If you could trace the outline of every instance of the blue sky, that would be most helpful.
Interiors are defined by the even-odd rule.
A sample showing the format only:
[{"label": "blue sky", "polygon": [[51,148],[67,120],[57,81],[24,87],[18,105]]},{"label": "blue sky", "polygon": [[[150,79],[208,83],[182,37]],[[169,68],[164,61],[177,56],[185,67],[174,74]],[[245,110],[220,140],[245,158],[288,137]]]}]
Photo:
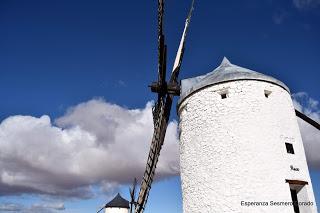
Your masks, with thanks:
[{"label": "blue sky", "polygon": [[[46,115],[51,119],[48,124],[56,125],[63,130],[74,124],[72,119],[90,107],[109,109],[113,103],[126,112],[130,109],[148,110],[147,103],[155,98],[147,86],[157,77],[157,1],[142,0],[138,2],[125,0],[114,1],[36,0],[23,1],[15,0],[2,0],[0,4],[0,96],[2,100],[0,106],[0,122],[15,115],[26,115],[36,118]],[[293,93],[303,92],[307,102],[320,100],[319,86],[320,68],[319,52],[320,46],[320,2],[316,0],[286,0],[282,1],[268,0],[243,0],[205,1],[196,1],[194,14],[191,22],[180,78],[186,78],[207,73],[219,65],[223,57],[227,56],[232,63],[273,76],[285,83]],[[58,196],[61,191],[53,196],[49,196],[41,189],[35,191],[28,188],[24,194],[1,194],[0,203],[14,203],[29,207],[36,204],[63,202],[67,212],[93,212],[109,198],[113,192],[104,191],[101,195],[97,178],[85,177],[79,181],[79,185],[93,181],[91,186],[96,195],[87,199],[75,198],[69,195],[62,198]],[[174,170],[168,171],[164,169],[162,174],[167,178],[155,184],[150,196],[147,212],[182,212],[180,181]],[[180,39],[190,2],[186,1],[171,0],[166,2],[165,15],[165,31],[168,47],[168,67],[170,71]],[[310,168],[311,175],[318,206],[320,205],[320,170]],[[129,182],[130,177],[125,177],[117,188],[128,198],[127,187],[120,184]],[[41,119],[34,119],[29,122],[47,123],[47,116]],[[75,109],[69,108],[91,100],[96,100]],[[313,110],[315,117],[320,115],[319,104]],[[171,120],[178,120],[174,106]],[[14,124],[20,120],[13,120]]]}]

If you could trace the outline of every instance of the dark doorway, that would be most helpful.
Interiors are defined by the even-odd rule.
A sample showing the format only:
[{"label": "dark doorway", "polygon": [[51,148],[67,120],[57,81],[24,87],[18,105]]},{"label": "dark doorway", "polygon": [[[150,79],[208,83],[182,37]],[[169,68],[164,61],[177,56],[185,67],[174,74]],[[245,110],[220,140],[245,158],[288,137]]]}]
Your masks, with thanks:
[{"label": "dark doorway", "polygon": [[297,195],[297,191],[292,189],[290,189],[291,193],[291,195],[293,203],[294,212],[296,213],[300,213],[299,208]]}]

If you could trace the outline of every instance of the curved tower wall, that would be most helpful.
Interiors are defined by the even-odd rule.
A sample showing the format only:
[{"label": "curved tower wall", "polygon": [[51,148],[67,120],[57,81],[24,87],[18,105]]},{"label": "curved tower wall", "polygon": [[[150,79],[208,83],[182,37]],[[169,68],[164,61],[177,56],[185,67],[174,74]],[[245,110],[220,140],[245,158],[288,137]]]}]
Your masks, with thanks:
[{"label": "curved tower wall", "polygon": [[110,207],[105,209],[105,213],[129,213],[129,209],[125,208]]},{"label": "curved tower wall", "polygon": [[[277,85],[263,81],[251,80],[238,80],[209,86],[199,90],[184,98],[178,107],[180,119],[180,158],[183,201],[183,212],[188,213],[203,213],[224,212],[228,213],[237,212],[254,213],[258,212],[293,213],[293,207],[282,205],[272,206],[270,201],[281,202],[292,202],[290,188],[296,188],[298,192],[298,201],[313,202],[312,206],[300,207],[300,213],[317,213],[311,181],[309,175],[304,149],[292,101],[289,92]],[[288,154],[285,143],[292,143],[295,154]],[[260,202],[262,203],[249,204],[244,202]],[[222,94],[226,94],[227,98],[222,99]],[[296,180],[301,181],[293,184]]]}]

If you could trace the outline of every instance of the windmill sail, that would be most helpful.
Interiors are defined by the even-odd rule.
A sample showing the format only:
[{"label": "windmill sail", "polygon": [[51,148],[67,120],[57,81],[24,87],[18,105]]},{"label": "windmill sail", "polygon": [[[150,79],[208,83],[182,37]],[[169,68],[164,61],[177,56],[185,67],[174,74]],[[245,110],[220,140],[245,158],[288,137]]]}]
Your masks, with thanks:
[{"label": "windmill sail", "polygon": [[158,118],[155,123],[154,132],[148,157],[147,163],[143,178],[140,189],[139,196],[137,202],[137,207],[135,212],[138,213],[143,212],[144,209],[147,202],[148,197],[151,186],[155,173],[156,166],[160,155],[160,151],[163,144],[164,139],[170,114],[170,110],[172,103],[172,99],[168,95],[165,103],[161,102],[160,112],[159,113]]},{"label": "windmill sail", "polygon": [[135,192],[136,188],[137,180],[135,177],[133,183],[132,188],[129,188],[130,198],[131,198],[130,205],[130,213],[132,213],[133,209],[133,205],[134,206],[136,205],[135,198]]},{"label": "windmill sail", "polygon": [[[153,109],[154,131],[150,149],[147,162],[146,167],[142,181],[136,206],[135,213],[140,213],[144,211],[154,177],[157,163],[159,158],[161,149],[164,141],[165,136],[170,115],[170,111],[172,106],[172,102],[174,94],[169,92],[168,89],[170,87],[165,86],[166,58],[166,47],[164,43],[164,37],[162,33],[163,2],[162,0],[158,0],[159,12],[158,18],[159,22],[159,49],[158,74],[159,76],[157,84],[160,86],[160,89],[154,89],[158,94],[158,101],[155,105],[155,108]],[[190,21],[193,8],[194,0],[193,0],[192,4],[191,9],[187,18],[185,26],[176,59],[178,61],[177,65],[174,65],[174,69],[172,72],[169,83],[172,89],[178,87],[177,80],[183,56],[186,35],[187,31]]]},{"label": "windmill sail", "polygon": [[101,212],[105,207],[104,205],[103,207],[98,210],[97,213]]},{"label": "windmill sail", "polygon": [[191,8],[189,12],[188,16],[185,22],[185,25],[181,40],[179,46],[175,60],[172,72],[172,76],[178,76],[179,71],[180,69],[183,56],[185,47],[185,42],[189,25],[191,20],[192,13],[194,9],[194,0],[192,2]]},{"label": "windmill sail", "polygon": [[161,87],[162,86],[163,86],[165,82],[166,74],[166,51],[165,38],[163,32],[163,26],[164,6],[164,0],[158,0],[158,81]]},{"label": "windmill sail", "polygon": [[311,125],[319,130],[320,130],[320,124],[315,121],[306,115],[296,109],[295,110],[296,116],[300,118]]}]

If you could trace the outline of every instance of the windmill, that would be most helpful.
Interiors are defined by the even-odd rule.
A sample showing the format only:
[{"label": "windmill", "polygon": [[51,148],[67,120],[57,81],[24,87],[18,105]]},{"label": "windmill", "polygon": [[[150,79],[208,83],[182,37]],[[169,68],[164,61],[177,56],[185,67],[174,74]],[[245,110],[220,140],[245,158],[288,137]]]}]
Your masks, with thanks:
[{"label": "windmill", "polygon": [[194,5],[194,0],[192,2],[190,10],[186,20],[184,29],[173,67],[172,73],[168,82],[166,82],[166,68],[167,46],[165,43],[165,37],[163,33],[164,0],[158,0],[158,81],[151,84],[151,91],[158,94],[158,98],[153,110],[154,131],[146,167],[141,184],[140,190],[136,205],[135,212],[140,213],[144,211],[155,172],[160,153],[164,140],[173,100],[174,96],[178,96],[180,93],[180,87],[178,81],[178,77],[181,65],[185,47],[185,41]]},{"label": "windmill", "polygon": [[[158,94],[157,102],[155,104],[152,111],[154,124],[154,131],[148,156],[146,167],[141,184],[139,194],[136,202],[134,202],[134,195],[133,191],[130,191],[132,202],[131,202],[135,207],[135,213],[140,213],[144,211],[148,198],[152,183],[154,178],[156,167],[164,140],[169,119],[174,96],[180,96],[180,86],[178,82],[178,78],[185,47],[185,41],[192,14],[194,4],[194,0],[192,2],[191,8],[185,23],[184,29],[173,67],[171,75],[168,82],[166,80],[166,69],[167,47],[165,41],[165,37],[163,33],[164,0],[158,0],[158,81],[154,82],[150,85],[151,91]],[[295,110],[297,116],[313,126],[319,130],[320,130],[320,125],[315,121],[297,110]]]},{"label": "windmill", "polygon": [[135,197],[135,192],[137,183],[137,179],[135,177],[133,183],[132,188],[129,188],[130,198],[131,198],[130,203],[130,213],[132,213],[133,209],[133,206],[136,206]]}]

